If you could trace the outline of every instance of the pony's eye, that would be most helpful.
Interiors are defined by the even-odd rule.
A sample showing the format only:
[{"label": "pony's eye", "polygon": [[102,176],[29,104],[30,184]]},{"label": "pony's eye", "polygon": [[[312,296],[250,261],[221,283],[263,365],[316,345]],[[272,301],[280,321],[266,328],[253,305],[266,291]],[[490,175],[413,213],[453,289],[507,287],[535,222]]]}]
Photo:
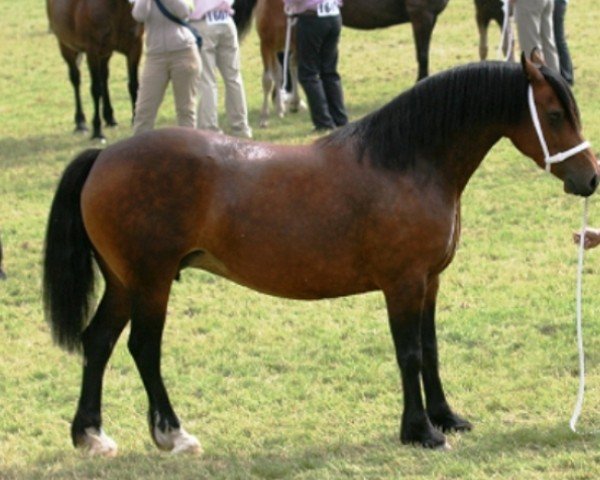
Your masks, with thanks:
[{"label": "pony's eye", "polygon": [[548,119],[551,126],[555,127],[560,125],[564,117],[563,112],[559,110],[555,110],[557,111],[552,111],[548,112]]}]

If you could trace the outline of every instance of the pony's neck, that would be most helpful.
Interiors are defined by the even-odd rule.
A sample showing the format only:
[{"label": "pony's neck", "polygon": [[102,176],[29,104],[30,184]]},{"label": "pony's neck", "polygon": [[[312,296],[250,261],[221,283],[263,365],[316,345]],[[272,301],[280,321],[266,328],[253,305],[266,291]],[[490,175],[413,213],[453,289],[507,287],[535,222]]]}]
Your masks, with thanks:
[{"label": "pony's neck", "polygon": [[499,125],[495,127],[491,126],[483,128],[479,132],[472,130],[456,137],[454,142],[447,148],[445,152],[441,152],[441,160],[437,166],[437,170],[451,188],[455,190],[457,197],[461,197],[460,196],[474,173],[478,168],[485,157],[491,149],[504,135],[502,127]]}]

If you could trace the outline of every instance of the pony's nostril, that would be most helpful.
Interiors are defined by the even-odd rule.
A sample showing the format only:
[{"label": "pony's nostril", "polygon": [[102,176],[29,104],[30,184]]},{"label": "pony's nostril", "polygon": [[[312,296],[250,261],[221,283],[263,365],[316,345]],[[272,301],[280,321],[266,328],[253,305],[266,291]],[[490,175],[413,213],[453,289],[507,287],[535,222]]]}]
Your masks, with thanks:
[{"label": "pony's nostril", "polygon": [[598,175],[594,175],[590,183],[590,186],[592,190],[592,192],[595,191],[598,185]]}]

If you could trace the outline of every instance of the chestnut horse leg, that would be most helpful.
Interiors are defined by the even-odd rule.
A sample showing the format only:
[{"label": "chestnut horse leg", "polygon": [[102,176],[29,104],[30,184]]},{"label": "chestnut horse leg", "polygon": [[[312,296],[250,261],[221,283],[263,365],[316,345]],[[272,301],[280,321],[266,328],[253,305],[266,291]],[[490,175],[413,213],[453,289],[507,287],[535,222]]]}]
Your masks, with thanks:
[{"label": "chestnut horse leg", "polygon": [[147,285],[134,296],[131,326],[131,331],[128,344],[129,350],[135,362],[147,393],[149,404],[148,418],[151,435],[155,443],[160,449],[178,453],[184,452],[191,453],[201,453],[202,449],[198,440],[183,429],[172,407],[161,376],[160,367],[161,345],[171,280],[151,286]]},{"label": "chestnut horse leg", "polygon": [[269,64],[270,62],[263,56],[263,63],[264,67],[262,79],[263,97],[263,103],[260,116],[260,122],[259,124],[261,128],[265,128],[268,126],[269,106],[270,98],[274,90],[273,89],[277,90],[276,84],[274,68]]},{"label": "chestnut horse leg", "polygon": [[418,64],[418,76],[417,81],[422,79],[428,76],[429,53],[431,36],[436,22],[437,16],[432,12],[422,9],[409,13],[410,20],[412,25],[416,51],[416,56]]},{"label": "chestnut horse leg", "polygon": [[75,115],[74,120],[76,125],[75,130],[76,133],[85,132],[88,130],[86,123],[86,119],[82,107],[80,91],[81,77],[79,66],[81,57],[81,53],[71,49],[62,43],[59,42],[60,53],[67,64],[69,72],[69,78],[74,90],[75,104]]},{"label": "chestnut horse leg", "polygon": [[391,290],[384,290],[387,305],[390,327],[396,352],[397,361],[400,369],[404,399],[404,408],[401,421],[400,440],[404,443],[415,443],[430,448],[443,448],[446,444],[445,436],[433,426],[424,408],[421,386],[421,375],[423,363],[423,356],[421,343],[422,313],[425,291],[424,282],[414,281],[412,285],[406,283]]},{"label": "chestnut horse leg", "polygon": [[117,446],[115,442],[104,434],[102,430],[101,407],[102,385],[105,368],[117,340],[130,317],[130,303],[128,295],[120,283],[113,277],[106,276],[106,289],[98,308],[91,322],[82,334],[84,362],[81,393],[76,414],[72,423],[71,432],[73,443],[76,447],[87,448],[92,455],[113,456],[117,454]]},{"label": "chestnut horse leg", "polygon": [[466,420],[453,413],[446,399],[439,373],[438,349],[437,344],[435,321],[436,300],[439,284],[439,276],[429,281],[423,314],[421,336],[423,355],[423,382],[427,407],[427,414],[433,425],[445,432],[450,431],[467,431],[472,429],[472,424]]}]

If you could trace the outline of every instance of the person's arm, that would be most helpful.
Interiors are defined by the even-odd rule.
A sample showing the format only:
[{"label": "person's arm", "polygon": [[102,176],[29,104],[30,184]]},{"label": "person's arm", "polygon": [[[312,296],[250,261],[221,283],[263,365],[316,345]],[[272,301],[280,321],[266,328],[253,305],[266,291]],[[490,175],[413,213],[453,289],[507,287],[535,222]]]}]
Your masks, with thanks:
[{"label": "person's arm", "polygon": [[[587,249],[594,248],[600,244],[600,229],[586,228],[584,235],[584,248]],[[581,240],[581,232],[574,232],[573,237],[574,243],[579,244]]]},{"label": "person's arm", "polygon": [[149,16],[151,4],[152,0],[134,0],[134,4],[132,10],[132,15],[135,20],[142,23],[146,21]]},{"label": "person's arm", "polygon": [[190,15],[194,9],[194,2],[191,0],[162,0],[163,5],[165,6],[167,10],[175,16],[181,19],[187,19]]}]

